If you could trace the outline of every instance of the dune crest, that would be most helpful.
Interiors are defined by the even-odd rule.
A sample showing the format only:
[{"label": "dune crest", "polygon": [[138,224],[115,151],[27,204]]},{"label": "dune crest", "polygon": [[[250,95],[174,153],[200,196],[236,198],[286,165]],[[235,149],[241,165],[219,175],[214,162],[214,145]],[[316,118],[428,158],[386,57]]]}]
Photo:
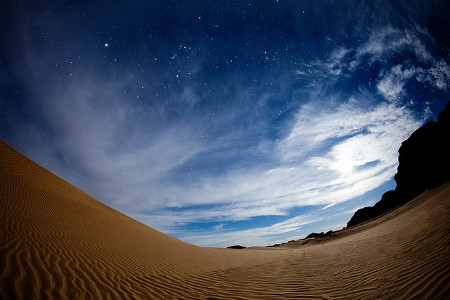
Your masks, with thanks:
[{"label": "dune crest", "polygon": [[373,221],[337,232],[317,243],[276,248],[218,249],[193,246],[150,228],[110,208],[27,159],[0,141],[0,299],[153,299],[181,298],[202,299],[212,298],[219,299],[239,298],[244,299],[342,298],[347,299],[409,299],[413,298],[444,299],[450,298],[450,188],[450,182],[424,193],[405,205]]}]

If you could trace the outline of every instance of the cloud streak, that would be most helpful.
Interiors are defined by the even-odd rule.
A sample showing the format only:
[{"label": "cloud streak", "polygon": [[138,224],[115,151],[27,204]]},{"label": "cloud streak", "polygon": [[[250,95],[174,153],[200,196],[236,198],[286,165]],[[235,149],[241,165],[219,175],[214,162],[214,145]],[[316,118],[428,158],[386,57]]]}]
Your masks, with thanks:
[{"label": "cloud streak", "polygon": [[[329,207],[362,195],[383,184],[391,178],[396,171],[398,146],[420,123],[414,120],[407,109],[389,104],[380,105],[372,109],[359,107],[355,100],[353,104],[345,103],[329,111],[318,113],[321,105],[305,105],[300,109],[290,134],[277,143],[273,159],[279,161],[276,167],[264,169],[240,170],[216,177],[208,177],[195,184],[184,186],[175,186],[164,189],[173,207],[187,207],[182,213],[164,209],[160,215],[153,216],[166,231],[170,229],[172,222],[181,226],[191,222],[220,222],[245,220],[255,217],[273,215],[289,215],[289,210],[295,207],[318,205]],[[312,157],[310,152],[301,150],[303,144],[308,145],[308,150],[317,153],[318,149],[324,154],[319,157]],[[173,218],[169,218],[167,224],[162,224],[164,218],[173,214]],[[296,136],[296,143],[292,143],[292,131]],[[305,122],[303,115],[314,116]],[[149,223],[149,218],[145,218],[141,215],[142,219]],[[139,208],[133,213],[138,214]]]}]

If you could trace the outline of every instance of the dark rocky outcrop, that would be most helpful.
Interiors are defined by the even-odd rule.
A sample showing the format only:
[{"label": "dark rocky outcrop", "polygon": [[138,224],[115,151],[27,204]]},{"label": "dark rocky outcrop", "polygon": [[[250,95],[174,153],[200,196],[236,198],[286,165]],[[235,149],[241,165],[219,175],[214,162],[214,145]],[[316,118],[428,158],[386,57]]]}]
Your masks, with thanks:
[{"label": "dark rocky outcrop", "polygon": [[334,232],[331,230],[325,233],[324,232],[318,233],[314,233],[314,232],[309,234],[305,239],[312,238],[323,238],[329,235]]},{"label": "dark rocky outcrop", "polygon": [[288,245],[288,246],[291,244],[297,244],[295,243],[301,242],[301,245],[304,245],[313,240],[324,238],[329,236],[333,233],[335,233],[331,230],[327,231],[329,232],[323,233],[325,232],[315,233],[310,233],[309,235],[302,239],[296,240],[290,240],[290,241],[279,244],[277,244],[266,246],[267,247],[276,247]]},{"label": "dark rocky outcrop", "polygon": [[376,203],[373,207],[365,207],[356,211],[351,220],[347,223],[347,227],[353,226],[374,218],[381,215],[386,212],[396,207],[402,203],[400,197],[397,197],[397,192],[392,190],[383,194],[383,195],[380,201]]},{"label": "dark rocky outcrop", "polygon": [[416,131],[406,140],[402,144],[399,150],[399,164],[396,175],[394,177],[397,185],[395,190],[386,192],[382,197],[382,199],[372,207],[365,207],[356,211],[351,220],[347,223],[347,227],[353,226],[374,218],[389,211],[398,206],[405,203],[428,189],[434,188],[450,180],[450,102],[448,102],[445,109],[439,114],[438,121],[430,121]]},{"label": "dark rocky outcrop", "polygon": [[244,249],[247,247],[239,245],[233,245],[235,246],[230,246],[226,248],[233,249]]}]

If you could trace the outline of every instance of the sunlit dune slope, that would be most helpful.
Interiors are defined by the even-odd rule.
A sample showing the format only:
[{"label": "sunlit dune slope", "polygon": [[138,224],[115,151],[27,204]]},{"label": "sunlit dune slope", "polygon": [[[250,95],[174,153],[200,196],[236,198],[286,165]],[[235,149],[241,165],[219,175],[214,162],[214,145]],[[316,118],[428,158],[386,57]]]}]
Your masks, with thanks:
[{"label": "sunlit dune slope", "polygon": [[30,161],[0,141],[0,227],[0,296],[4,299],[44,299],[48,298],[85,299],[165,299],[169,298],[264,299],[312,298],[345,299],[406,299],[417,298],[450,299],[450,183],[426,192],[407,204],[373,221],[335,233],[328,238],[309,243],[275,248],[252,248],[241,250],[203,248],[190,245],[152,229],[108,207]]}]

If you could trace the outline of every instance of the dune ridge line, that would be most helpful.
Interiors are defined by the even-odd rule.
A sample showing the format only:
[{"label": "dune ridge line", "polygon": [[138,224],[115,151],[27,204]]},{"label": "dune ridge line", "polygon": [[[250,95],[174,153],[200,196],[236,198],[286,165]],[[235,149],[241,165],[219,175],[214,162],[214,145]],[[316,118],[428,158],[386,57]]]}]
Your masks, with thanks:
[{"label": "dune ridge line", "polygon": [[388,214],[367,223],[337,232],[315,244],[282,246],[276,248],[252,247],[240,250],[197,247],[181,241],[148,227],[112,209],[32,162],[4,143],[0,141],[0,228],[0,298],[5,299],[224,299],[294,299],[302,298],[345,299],[413,299],[450,299],[450,291],[450,182],[427,192]]}]

